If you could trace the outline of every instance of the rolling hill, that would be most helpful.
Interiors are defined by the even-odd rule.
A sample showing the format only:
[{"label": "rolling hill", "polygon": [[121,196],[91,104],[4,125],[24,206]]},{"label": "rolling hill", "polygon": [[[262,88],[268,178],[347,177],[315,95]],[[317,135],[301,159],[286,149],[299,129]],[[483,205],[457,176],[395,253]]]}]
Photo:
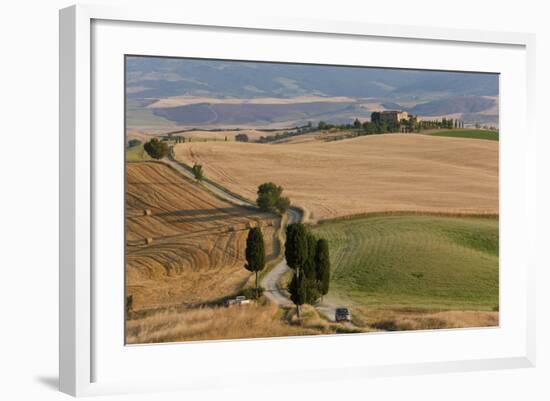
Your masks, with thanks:
[{"label": "rolling hill", "polygon": [[195,305],[229,295],[240,289],[251,275],[244,267],[244,255],[247,231],[250,226],[261,226],[266,242],[266,254],[273,256],[276,242],[276,228],[280,221],[275,215],[258,212],[223,201],[164,164],[155,162],[126,163],[126,293],[133,296],[134,310],[145,310],[177,305]]},{"label": "rolling hill", "polygon": [[390,211],[434,212],[464,214],[498,214],[498,142],[463,138],[455,138],[410,134],[385,134],[328,142],[311,140],[306,142],[284,143],[273,145],[227,142],[188,143],[175,145],[176,157],[188,164],[198,163],[202,165],[207,177],[237,193],[253,199],[258,185],[264,182],[272,181],[283,187],[293,203],[307,209],[312,220],[317,220],[355,214]]},{"label": "rolling hill", "polygon": [[[352,122],[355,118],[368,119],[371,112],[381,110],[381,105],[392,105],[422,116],[440,116],[460,114],[468,122],[488,122],[498,125],[498,110],[487,114],[493,103],[488,97],[498,97],[498,74],[342,66],[256,62],[249,62],[128,56],[126,62],[127,128],[133,130],[171,131],[174,127],[195,128],[286,128],[322,120],[340,124]],[[185,104],[177,104],[183,98]],[[337,101],[346,97],[346,102]]]},{"label": "rolling hill", "polygon": [[330,222],[313,227],[314,234],[328,240],[333,270],[329,296],[347,303],[374,308],[394,308],[412,307],[422,309],[492,310],[499,304],[498,277],[498,257],[499,251],[498,218],[464,218],[437,216],[378,216]]}]

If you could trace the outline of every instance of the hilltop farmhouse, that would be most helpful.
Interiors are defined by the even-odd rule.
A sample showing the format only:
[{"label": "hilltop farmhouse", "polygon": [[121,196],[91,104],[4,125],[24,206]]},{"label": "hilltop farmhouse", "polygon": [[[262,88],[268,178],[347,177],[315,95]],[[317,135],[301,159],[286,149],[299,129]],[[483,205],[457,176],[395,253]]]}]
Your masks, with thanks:
[{"label": "hilltop farmhouse", "polygon": [[380,120],[381,122],[392,123],[399,123],[403,120],[407,120],[409,119],[409,115],[406,111],[392,110],[386,110],[388,111],[384,111],[380,112]]}]

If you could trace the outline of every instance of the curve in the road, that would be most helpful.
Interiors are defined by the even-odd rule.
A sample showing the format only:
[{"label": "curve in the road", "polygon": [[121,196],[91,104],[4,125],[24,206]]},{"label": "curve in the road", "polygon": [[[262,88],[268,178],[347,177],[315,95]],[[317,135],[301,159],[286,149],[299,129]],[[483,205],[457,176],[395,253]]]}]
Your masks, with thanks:
[{"label": "curve in the road", "polygon": [[[264,289],[264,295],[273,303],[279,306],[292,306],[293,304],[284,292],[279,288],[278,283],[282,275],[290,270],[284,257],[275,267],[266,274],[260,282],[260,284]],[[228,192],[217,186],[212,184],[207,181],[201,181],[201,185],[217,195],[235,204],[242,206],[256,206],[253,202],[247,201]],[[325,301],[315,306],[317,310],[329,320],[334,322],[337,305]],[[195,179],[194,175],[188,168],[172,158],[171,151],[169,156],[162,161],[193,180]],[[303,222],[304,216],[302,210],[295,207],[290,207],[288,211],[288,224]],[[351,328],[357,328],[351,322],[345,325]],[[279,249],[283,250],[282,243]],[[283,231],[286,228],[281,225]]]},{"label": "curve in the road", "polygon": [[[285,294],[281,290],[278,285],[278,282],[283,274],[290,270],[284,257],[275,267],[264,276],[260,283],[260,284],[264,289],[264,295],[273,303],[280,306],[291,306],[293,304]],[[296,223],[300,222],[302,218],[302,214],[299,209],[290,207],[288,213],[288,224]]]}]

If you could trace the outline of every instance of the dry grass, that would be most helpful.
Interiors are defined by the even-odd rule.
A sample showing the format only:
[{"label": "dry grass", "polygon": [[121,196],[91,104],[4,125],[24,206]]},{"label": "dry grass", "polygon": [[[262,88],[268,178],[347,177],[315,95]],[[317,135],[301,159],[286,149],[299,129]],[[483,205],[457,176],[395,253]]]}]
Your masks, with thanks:
[{"label": "dry grass", "polygon": [[136,344],[212,340],[261,338],[363,332],[407,330],[418,330],[472,327],[489,327],[498,325],[498,312],[455,311],[439,312],[432,312],[413,309],[383,310],[353,309],[353,322],[359,329],[351,329],[342,324],[329,322],[311,306],[305,304],[302,308],[302,319],[298,321],[294,308],[280,308],[271,304],[251,304],[246,306],[193,308],[178,311],[170,309],[126,321],[127,344]]},{"label": "dry grass", "polygon": [[468,310],[438,311],[423,310],[415,308],[387,309],[374,309],[355,307],[353,310],[353,323],[364,329],[384,331],[423,330],[458,328],[487,327],[499,326],[499,312],[495,311],[472,311]]},{"label": "dry grass", "polygon": [[308,143],[270,145],[246,143],[189,143],[176,145],[176,157],[187,164],[199,163],[203,165],[206,176],[235,192],[254,199],[257,186],[265,181],[273,181],[285,188],[285,194],[296,204],[311,212],[313,220],[372,212],[405,211],[468,214],[498,214],[498,142],[459,138],[432,137],[426,135],[404,134],[387,134],[330,142],[317,141]]},{"label": "dry grass", "polygon": [[296,320],[293,309],[281,309],[273,305],[250,304],[245,306],[197,308],[180,311],[166,311],[142,318],[127,321],[127,343],[132,344],[207,340],[258,338],[326,334],[335,334],[341,325],[331,324],[322,319],[313,308],[308,306],[304,308],[304,317],[301,323]]},{"label": "dry grass", "polygon": [[[126,290],[128,295],[132,295],[134,310],[161,308],[171,305],[194,305],[218,299],[238,291],[249,280],[250,273],[244,269],[244,254],[247,232],[249,225],[262,226],[268,255],[273,257],[277,252],[277,229],[280,220],[275,215],[259,212],[232,204],[218,198],[169,167],[160,162],[127,163],[126,214]],[[152,242],[147,244],[146,238],[151,238]],[[151,215],[146,215],[145,210],[150,210]]]}]

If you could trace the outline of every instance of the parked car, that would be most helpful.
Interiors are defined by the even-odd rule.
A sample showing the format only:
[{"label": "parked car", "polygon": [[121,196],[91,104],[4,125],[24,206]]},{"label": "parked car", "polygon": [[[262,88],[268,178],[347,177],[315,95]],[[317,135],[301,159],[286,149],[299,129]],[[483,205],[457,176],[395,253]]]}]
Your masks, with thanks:
[{"label": "parked car", "polygon": [[234,305],[243,305],[250,304],[251,301],[245,298],[247,297],[243,296],[237,296],[237,297],[233,299],[229,299],[225,300],[224,305],[227,307]]},{"label": "parked car", "polygon": [[234,299],[226,299],[224,302],[224,306],[227,307],[229,307],[236,304],[238,302]]},{"label": "parked car", "polygon": [[335,321],[338,322],[345,321],[350,322],[351,320],[351,314],[348,308],[337,308],[335,312]]}]

